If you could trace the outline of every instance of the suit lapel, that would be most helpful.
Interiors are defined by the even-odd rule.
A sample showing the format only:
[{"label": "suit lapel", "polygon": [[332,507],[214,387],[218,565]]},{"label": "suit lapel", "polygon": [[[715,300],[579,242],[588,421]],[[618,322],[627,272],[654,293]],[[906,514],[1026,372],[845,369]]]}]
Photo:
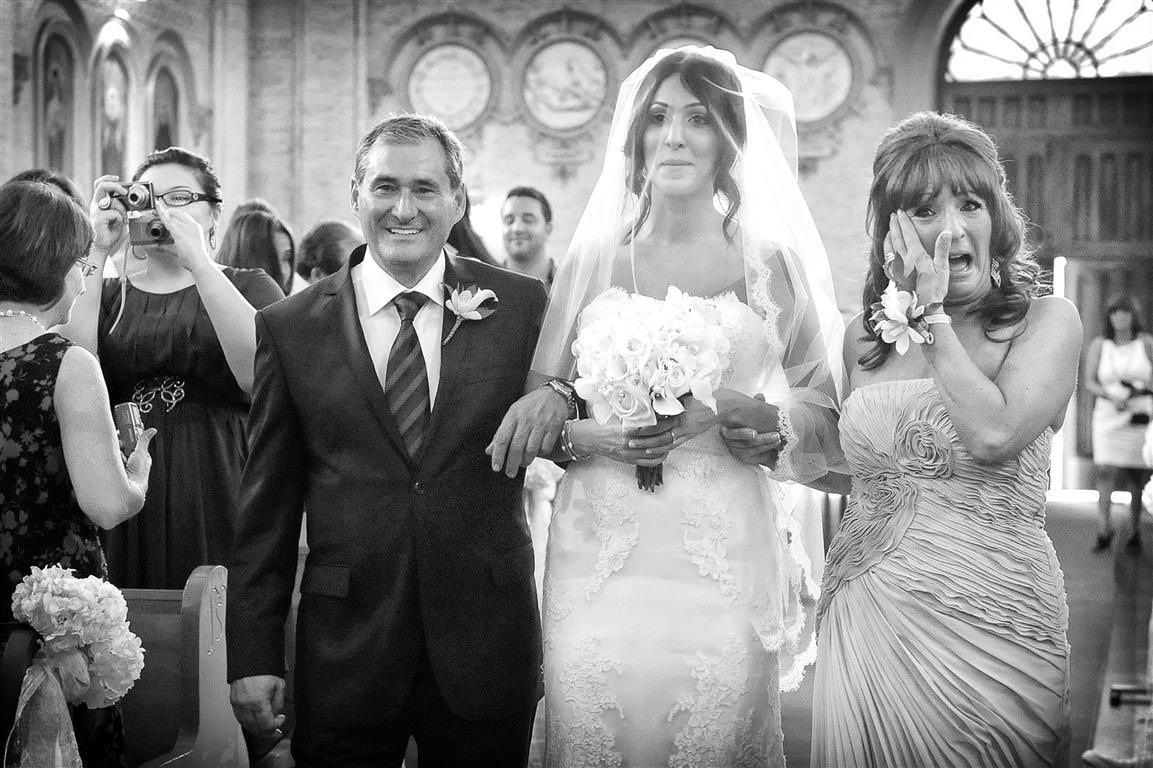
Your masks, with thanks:
[{"label": "suit lapel", "polygon": [[[437,395],[431,416],[424,454],[424,460],[428,460],[429,454],[435,451],[443,441],[435,439],[445,419],[449,417],[447,405],[452,399],[454,392],[459,386],[466,367],[470,345],[465,337],[469,336],[466,330],[470,321],[464,321],[448,343],[444,343],[451,333],[457,317],[446,305],[443,318],[440,375]],[[466,259],[446,255],[445,284],[445,297],[447,302],[449,289],[475,282],[475,276]]]},{"label": "suit lapel", "polygon": [[326,293],[330,294],[332,312],[328,314],[335,326],[330,338],[340,340],[340,355],[351,370],[354,382],[368,404],[370,410],[400,455],[407,457],[402,438],[390,409],[367,346],[357,312],[355,292],[349,271],[365,257],[365,246],[360,246],[352,255],[335,280],[325,287]]}]

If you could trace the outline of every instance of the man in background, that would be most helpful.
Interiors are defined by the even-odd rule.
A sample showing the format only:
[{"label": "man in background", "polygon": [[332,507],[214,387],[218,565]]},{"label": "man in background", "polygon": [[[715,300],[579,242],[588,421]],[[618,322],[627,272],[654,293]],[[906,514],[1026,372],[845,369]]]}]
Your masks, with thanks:
[{"label": "man in background", "polygon": [[518,185],[509,191],[501,210],[503,240],[507,256],[506,267],[521,273],[535,277],[545,284],[546,290],[550,290],[556,272],[556,263],[547,254],[547,240],[552,231],[552,210],[547,198],[536,188]]}]

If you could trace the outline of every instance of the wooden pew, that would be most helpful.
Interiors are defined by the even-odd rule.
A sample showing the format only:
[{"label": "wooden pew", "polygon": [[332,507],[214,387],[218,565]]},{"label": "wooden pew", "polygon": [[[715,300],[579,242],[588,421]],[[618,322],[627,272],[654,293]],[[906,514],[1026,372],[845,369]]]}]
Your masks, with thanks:
[{"label": "wooden pew", "polygon": [[124,589],[130,624],[145,648],[145,666],[140,679],[122,701],[129,765],[156,768],[163,765],[174,768],[247,767],[249,763],[243,735],[230,707],[226,674],[225,619],[227,572],[223,566],[203,565],[194,570],[182,592],[174,590]]}]

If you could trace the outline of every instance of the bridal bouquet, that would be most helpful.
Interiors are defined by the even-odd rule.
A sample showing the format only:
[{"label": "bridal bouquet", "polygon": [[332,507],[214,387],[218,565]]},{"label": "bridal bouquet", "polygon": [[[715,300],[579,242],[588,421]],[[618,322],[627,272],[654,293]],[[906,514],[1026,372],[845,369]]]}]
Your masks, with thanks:
[{"label": "bridal bouquet", "polygon": [[[576,393],[587,402],[593,418],[602,424],[619,424],[626,429],[656,425],[658,419],[681,414],[685,409],[681,399],[690,394],[716,412],[714,392],[727,365],[730,344],[714,308],[702,299],[687,295],[671,285],[664,302],[614,288],[596,297],[582,313],[579,332],[572,349],[577,362]],[[661,465],[637,468],[638,487],[651,492],[663,482]]]}]

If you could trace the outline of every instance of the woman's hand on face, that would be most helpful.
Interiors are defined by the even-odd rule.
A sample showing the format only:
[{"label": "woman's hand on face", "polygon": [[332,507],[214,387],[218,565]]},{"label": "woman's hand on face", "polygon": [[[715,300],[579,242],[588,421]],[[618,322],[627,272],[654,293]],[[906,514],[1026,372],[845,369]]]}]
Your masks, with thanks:
[{"label": "woman's hand on face", "polygon": [[661,420],[653,426],[624,430],[618,425],[601,425],[591,419],[584,419],[574,423],[570,428],[570,440],[579,455],[597,454],[622,463],[644,466],[656,466],[663,462],[674,445],[681,422],[681,415]]},{"label": "woman's hand on face", "polygon": [[[952,236],[947,230],[942,230],[938,235],[934,244],[934,252],[931,257],[923,247],[912,218],[904,211],[897,211],[890,215],[890,228],[885,240],[886,264],[892,264],[892,270],[902,276],[897,283],[903,287],[910,284],[916,290],[919,303],[925,305],[944,302],[949,286],[949,254]],[[894,259],[890,262],[888,253],[893,253]],[[909,281],[911,274],[915,279]]]},{"label": "woman's hand on face", "polygon": [[122,196],[128,191],[119,181],[119,177],[114,175],[105,175],[95,179],[90,207],[90,218],[94,231],[94,239],[91,253],[91,257],[100,264],[121,246],[127,231],[127,214],[122,202]]},{"label": "woman's hand on face", "polygon": [[208,253],[206,237],[202,225],[185,211],[168,207],[163,201],[158,199],[155,208],[162,222],[169,231],[173,239],[178,262],[185,270],[194,271],[199,267],[212,263]]}]

